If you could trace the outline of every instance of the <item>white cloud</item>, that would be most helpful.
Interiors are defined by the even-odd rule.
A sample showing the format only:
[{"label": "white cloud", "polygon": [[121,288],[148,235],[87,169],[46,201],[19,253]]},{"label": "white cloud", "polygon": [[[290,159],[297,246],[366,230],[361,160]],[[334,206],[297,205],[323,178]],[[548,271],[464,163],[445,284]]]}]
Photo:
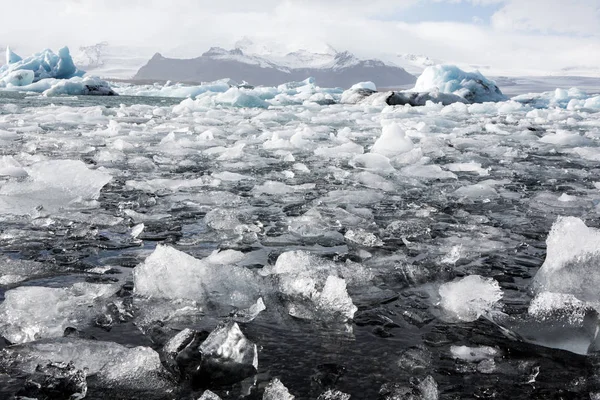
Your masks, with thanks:
[{"label": "white cloud", "polygon": [[[402,15],[398,11],[425,0],[375,0],[368,2],[361,0],[256,0],[251,2],[244,0],[222,1],[202,0],[29,0],[27,8],[31,10],[25,23],[23,18],[4,18],[0,28],[0,43],[12,45],[25,54],[47,47],[55,48],[67,44],[73,48],[102,41],[118,44],[147,47],[149,52],[159,51],[172,56],[197,56],[211,46],[229,46],[244,36],[302,44],[328,43],[340,50],[349,50],[364,56],[381,56],[385,54],[418,53],[449,61],[492,66],[502,70],[517,69],[531,72],[555,70],[572,65],[600,65],[600,25],[597,0],[465,0],[477,5],[499,3],[500,9],[491,17],[492,24],[443,22],[427,23],[407,23],[377,19],[382,15]],[[22,15],[22,3],[10,2],[3,6],[4,15]],[[430,8],[436,5],[424,3]],[[458,2],[462,0],[444,0]]]},{"label": "white cloud", "polygon": [[492,16],[492,23],[495,28],[505,31],[536,31],[544,33],[576,34],[583,35],[600,35],[600,1],[594,0],[510,0],[501,9]]}]

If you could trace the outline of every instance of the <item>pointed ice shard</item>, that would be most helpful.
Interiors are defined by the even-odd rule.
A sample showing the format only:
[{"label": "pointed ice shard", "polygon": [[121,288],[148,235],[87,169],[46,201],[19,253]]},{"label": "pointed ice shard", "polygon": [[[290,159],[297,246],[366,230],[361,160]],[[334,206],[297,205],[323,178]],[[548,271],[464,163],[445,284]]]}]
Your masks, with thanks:
[{"label": "pointed ice shard", "polygon": [[6,51],[6,64],[11,64],[16,63],[22,60],[22,58],[12,51],[9,46],[7,46]]}]

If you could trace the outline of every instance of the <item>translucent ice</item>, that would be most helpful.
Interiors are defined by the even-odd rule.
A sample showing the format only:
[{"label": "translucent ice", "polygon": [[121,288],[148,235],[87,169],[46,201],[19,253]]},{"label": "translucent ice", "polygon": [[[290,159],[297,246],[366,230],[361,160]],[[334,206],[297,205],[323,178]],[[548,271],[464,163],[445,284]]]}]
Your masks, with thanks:
[{"label": "translucent ice", "polygon": [[136,347],[130,348],[111,342],[91,340],[69,337],[49,339],[10,347],[3,350],[2,357],[5,361],[16,360],[20,361],[14,364],[18,370],[30,374],[35,372],[37,365],[49,362],[72,363],[77,369],[86,370],[87,376],[96,376],[96,384],[103,388],[124,389],[152,389],[172,390],[173,387],[164,368],[161,363],[158,353],[147,347]]},{"label": "translucent ice", "polygon": [[135,293],[139,295],[170,299],[185,299],[194,300],[204,304],[210,301],[219,305],[245,308],[250,307],[260,296],[262,286],[260,281],[253,271],[233,264],[240,259],[237,252],[226,252],[227,257],[217,255],[201,260],[168,246],[158,245],[153,253],[141,264],[134,268],[133,274]]},{"label": "translucent ice", "polygon": [[101,312],[107,299],[119,290],[119,285],[78,283],[68,288],[53,288],[29,286],[24,286],[13,289],[6,292],[4,302],[0,304],[0,333],[13,343],[22,343],[44,338],[57,337],[62,336],[66,327],[85,327],[91,325],[94,317]]},{"label": "translucent ice", "polygon": [[93,201],[97,199],[101,190],[111,179],[111,175],[101,171],[89,169],[83,162],[72,160],[54,160],[50,161],[41,161],[24,168],[29,177],[23,182],[8,182],[0,188],[0,212],[7,214],[29,214],[39,207],[48,212],[55,213],[62,209],[74,209],[80,207],[88,207],[96,205]]},{"label": "translucent ice", "polygon": [[553,225],[546,241],[547,246],[546,259],[534,278],[534,284],[537,292],[543,291],[572,295],[600,311],[600,296],[598,289],[600,282],[600,273],[596,270],[600,259],[600,232],[596,229],[587,227],[581,219],[573,217],[559,217]]},{"label": "translucent ice", "polygon": [[492,359],[499,355],[499,351],[493,347],[485,346],[478,347],[456,346],[451,346],[451,353],[453,357],[459,359],[470,362],[478,362],[483,360]]},{"label": "translucent ice", "polygon": [[[343,275],[357,283],[369,276],[369,272],[358,266],[342,265],[326,262],[306,252],[296,251],[283,253],[279,257],[275,265],[271,267],[265,267],[260,273],[277,277],[277,290],[289,298],[288,308],[291,315],[301,318],[314,319],[331,316],[345,320],[353,318],[356,308],[347,292],[345,280],[335,275]],[[310,306],[310,311],[306,305],[307,301]]]},{"label": "translucent ice", "polygon": [[267,386],[263,395],[263,400],[294,400],[295,396],[291,395],[288,390],[280,380],[275,377]]},{"label": "translucent ice", "polygon": [[200,346],[199,349],[202,355],[202,366],[199,372],[208,373],[214,379],[218,378],[236,382],[254,374],[258,368],[258,353],[257,346],[246,338],[235,321],[218,326],[206,339]]},{"label": "translucent ice", "polygon": [[468,322],[473,321],[484,315],[493,309],[502,297],[502,292],[497,281],[490,278],[486,278],[476,275],[471,275],[464,278],[451,282],[443,284],[439,289],[439,293],[441,297],[440,305],[450,318]]}]

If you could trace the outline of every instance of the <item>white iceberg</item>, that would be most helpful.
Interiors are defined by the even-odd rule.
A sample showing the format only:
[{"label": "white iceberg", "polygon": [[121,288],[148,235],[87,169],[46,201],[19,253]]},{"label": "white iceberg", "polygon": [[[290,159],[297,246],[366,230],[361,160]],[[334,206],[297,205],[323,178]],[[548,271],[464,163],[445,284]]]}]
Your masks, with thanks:
[{"label": "white iceberg", "polygon": [[471,72],[466,72],[453,65],[437,65],[427,67],[417,80],[415,86],[412,90],[416,92],[433,92],[438,91],[445,94],[452,94],[461,97],[470,102],[475,103],[504,101],[508,99],[502,93],[494,81],[487,79],[479,71]]}]

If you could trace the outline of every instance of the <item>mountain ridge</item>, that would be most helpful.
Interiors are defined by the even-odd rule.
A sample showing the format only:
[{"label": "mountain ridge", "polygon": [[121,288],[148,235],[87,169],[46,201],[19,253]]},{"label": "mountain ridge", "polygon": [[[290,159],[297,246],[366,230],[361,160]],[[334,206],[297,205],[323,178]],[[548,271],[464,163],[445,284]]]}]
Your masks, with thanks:
[{"label": "mountain ridge", "polygon": [[272,86],[291,81],[300,81],[312,76],[320,86],[347,87],[362,81],[372,81],[379,86],[386,87],[413,84],[417,79],[403,68],[375,59],[360,59],[348,51],[338,52],[334,50],[329,54],[304,51],[296,51],[272,59],[261,55],[247,54],[239,47],[229,50],[219,47],[212,47],[199,57],[184,59],[168,58],[157,52],[137,73],[133,79],[142,80],[164,80],[198,82],[205,82],[228,78],[238,81],[246,81],[254,85],[267,85]]}]

